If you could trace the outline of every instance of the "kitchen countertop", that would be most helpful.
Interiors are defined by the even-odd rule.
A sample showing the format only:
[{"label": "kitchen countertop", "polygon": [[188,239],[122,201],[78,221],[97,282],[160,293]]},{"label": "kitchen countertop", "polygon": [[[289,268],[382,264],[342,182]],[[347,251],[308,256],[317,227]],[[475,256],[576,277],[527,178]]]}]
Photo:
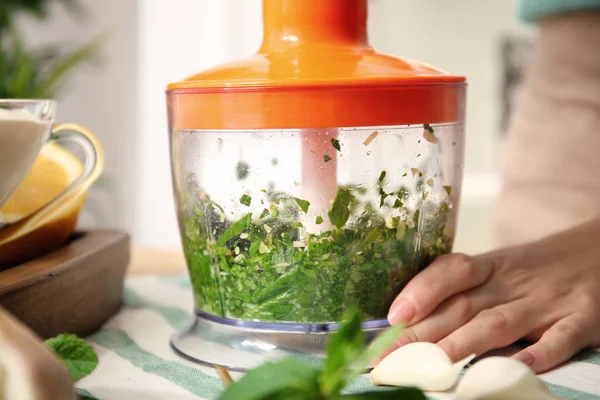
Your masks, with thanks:
[{"label": "kitchen countertop", "polygon": [[163,249],[155,249],[137,245],[133,245],[131,251],[131,261],[128,270],[128,277],[140,276],[150,274],[168,275],[179,274],[186,274],[186,269],[185,260],[182,251]]}]

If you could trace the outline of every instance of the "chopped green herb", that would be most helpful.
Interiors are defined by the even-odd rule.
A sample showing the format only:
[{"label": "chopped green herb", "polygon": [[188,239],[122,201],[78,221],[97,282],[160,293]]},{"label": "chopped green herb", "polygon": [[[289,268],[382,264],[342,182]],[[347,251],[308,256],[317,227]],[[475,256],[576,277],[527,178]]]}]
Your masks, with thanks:
[{"label": "chopped green herb", "polygon": [[236,172],[238,180],[243,180],[248,176],[249,172],[249,166],[246,162],[240,161],[239,161],[236,166]]},{"label": "chopped green herb", "polygon": [[421,157],[421,153],[419,153],[419,155],[418,153],[416,157],[418,157],[416,158]]},{"label": "chopped green herb", "polygon": [[259,254],[267,254],[271,252],[270,248],[263,242],[260,242],[258,250]]},{"label": "chopped green herb", "polygon": [[331,141],[332,145],[337,151],[341,151],[341,148],[339,140],[335,138],[332,138]]},{"label": "chopped green herb", "polygon": [[271,161],[271,164],[274,166],[278,165],[278,160],[277,158],[273,158]]},{"label": "chopped green herb", "polygon": [[305,226],[300,222],[295,223],[293,226],[299,228],[301,228]]},{"label": "chopped green herb", "polygon": [[262,219],[270,215],[270,213],[268,209],[264,208],[259,218]]},{"label": "chopped green herb", "polygon": [[381,237],[381,234],[376,230],[372,230],[367,236],[365,240],[365,244],[368,244],[374,242]]},{"label": "chopped green herb", "polygon": [[325,154],[324,157],[324,162],[328,162],[332,159],[329,155]]},{"label": "chopped green herb", "polygon": [[222,138],[218,138],[218,141],[222,143],[223,141],[223,139]]},{"label": "chopped green herb", "polygon": [[393,205],[393,208],[400,208],[404,206],[403,202],[400,199],[396,199]]},{"label": "chopped green herb", "polygon": [[341,229],[346,223],[350,215],[349,205],[354,198],[349,189],[339,188],[335,198],[331,209],[328,213],[329,218],[331,223],[335,226]]},{"label": "chopped green herb", "polygon": [[379,188],[380,203],[379,205],[380,209],[385,203],[385,199],[391,194],[386,193],[382,188]]},{"label": "chopped green herb", "polygon": [[310,206],[310,202],[309,201],[300,199],[295,197],[294,199],[298,205],[304,213],[308,212],[309,206]]},{"label": "chopped green herb", "polygon": [[317,216],[315,222],[318,225],[322,224],[324,220],[323,219],[321,216]]},{"label": "chopped green herb", "polygon": [[243,194],[239,200],[241,204],[245,205],[246,206],[250,206],[252,198],[246,194]]},{"label": "chopped green herb", "polygon": [[406,177],[407,175],[406,171],[402,176],[402,177]]},{"label": "chopped green herb", "polygon": [[386,171],[384,171],[386,170],[382,171],[378,179],[378,182],[381,183],[383,182],[386,176]]},{"label": "chopped green herb", "polygon": [[252,213],[248,213],[239,220],[228,227],[218,239],[217,244],[221,245],[242,233],[246,229],[247,229],[251,221]]},{"label": "chopped green herb", "polygon": [[404,187],[399,188],[401,189],[397,192],[397,197],[400,199],[406,199],[408,198],[410,193],[409,194],[408,188]]},{"label": "chopped green herb", "polygon": [[451,196],[452,190],[452,186],[446,185],[444,185],[443,188],[444,188],[448,195],[449,196]]}]

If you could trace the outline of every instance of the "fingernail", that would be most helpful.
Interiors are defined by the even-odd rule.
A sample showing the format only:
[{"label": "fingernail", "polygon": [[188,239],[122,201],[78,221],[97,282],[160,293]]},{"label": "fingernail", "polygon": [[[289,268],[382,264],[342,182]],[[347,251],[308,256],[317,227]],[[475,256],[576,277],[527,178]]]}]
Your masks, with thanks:
[{"label": "fingernail", "polygon": [[405,299],[400,299],[395,302],[392,305],[388,315],[388,322],[392,325],[403,323],[409,323],[413,318],[415,314],[415,309],[412,303]]},{"label": "fingernail", "polygon": [[516,354],[513,358],[516,360],[521,362],[527,365],[531,365],[533,363],[534,359],[533,355],[531,353],[527,352],[523,352]]}]

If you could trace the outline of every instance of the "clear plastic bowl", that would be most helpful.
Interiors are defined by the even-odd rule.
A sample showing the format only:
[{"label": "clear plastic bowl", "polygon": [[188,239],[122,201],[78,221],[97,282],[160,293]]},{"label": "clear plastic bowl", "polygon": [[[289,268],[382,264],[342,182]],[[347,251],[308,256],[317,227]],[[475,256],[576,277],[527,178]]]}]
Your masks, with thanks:
[{"label": "clear plastic bowl", "polygon": [[339,323],[348,309],[361,309],[368,327],[384,327],[389,306],[408,281],[438,256],[451,252],[462,177],[464,128],[461,122],[452,124],[320,129],[316,130],[174,130],[171,137],[172,163],[178,216],[182,241],[192,283],[197,313],[219,323],[250,326],[259,329],[299,330],[309,332],[328,330],[328,326]]}]

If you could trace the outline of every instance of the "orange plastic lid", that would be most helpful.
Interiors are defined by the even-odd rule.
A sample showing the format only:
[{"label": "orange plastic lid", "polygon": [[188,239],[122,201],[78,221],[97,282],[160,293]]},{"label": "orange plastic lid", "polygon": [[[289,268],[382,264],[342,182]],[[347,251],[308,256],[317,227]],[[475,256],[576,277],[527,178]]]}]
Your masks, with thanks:
[{"label": "orange plastic lid", "polygon": [[464,113],[465,77],[453,75],[424,63],[377,53],[369,44],[367,36],[367,0],[263,0],[264,36],[261,48],[254,56],[210,69],[168,86],[168,102],[171,125],[177,129],[258,129],[323,128],[441,123],[460,121]]}]

